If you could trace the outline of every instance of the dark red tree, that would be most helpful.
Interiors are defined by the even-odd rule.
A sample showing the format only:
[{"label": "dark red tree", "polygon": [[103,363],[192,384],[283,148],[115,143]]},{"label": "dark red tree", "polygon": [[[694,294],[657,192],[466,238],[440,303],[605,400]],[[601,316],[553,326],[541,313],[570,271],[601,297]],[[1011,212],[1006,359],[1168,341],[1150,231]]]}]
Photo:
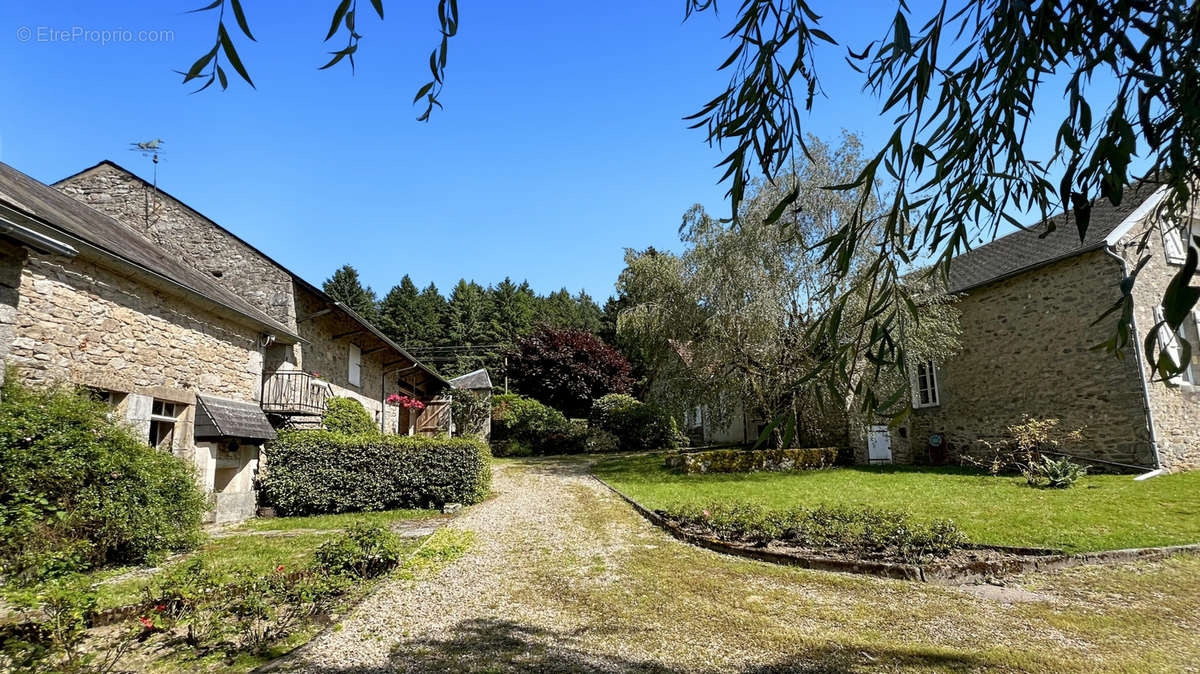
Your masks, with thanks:
[{"label": "dark red tree", "polygon": [[581,418],[588,415],[593,400],[609,393],[627,393],[631,388],[630,365],[623,355],[591,333],[573,330],[559,330],[543,326],[519,341],[508,355],[508,377],[517,391],[559,410],[569,417]]}]

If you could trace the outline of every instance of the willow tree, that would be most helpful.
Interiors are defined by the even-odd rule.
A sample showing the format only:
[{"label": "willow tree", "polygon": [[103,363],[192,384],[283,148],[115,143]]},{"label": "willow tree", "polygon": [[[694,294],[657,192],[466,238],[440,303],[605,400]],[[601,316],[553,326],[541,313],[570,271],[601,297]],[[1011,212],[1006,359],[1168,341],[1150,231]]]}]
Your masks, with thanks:
[{"label": "willow tree", "polygon": [[[738,222],[757,179],[778,184],[795,156],[807,154],[805,123],[825,98],[817,57],[822,51],[845,57],[860,74],[864,90],[878,109],[887,140],[872,151],[858,176],[826,187],[861,195],[859,205],[819,246],[833,265],[825,287],[820,330],[858,335],[822,359],[812,373],[865,399],[883,400],[884,370],[902,376],[912,360],[901,334],[903,314],[915,320],[919,303],[902,277],[915,262],[932,260],[932,273],[946,280],[953,258],[978,239],[991,239],[1002,225],[1017,225],[1030,213],[1041,218],[1065,210],[1082,241],[1089,227],[1091,204],[1101,198],[1118,205],[1135,179],[1134,159],[1165,188],[1156,215],[1189,231],[1193,188],[1200,175],[1200,3],[1183,0],[967,0],[914,14],[905,0],[897,0],[894,14],[875,8],[865,16],[882,18],[877,38],[864,45],[845,45],[822,27],[821,16],[805,0],[743,0],[730,16],[730,54],[717,68],[729,74],[727,86],[689,118],[723,151],[731,220]],[[211,44],[183,75],[186,82],[229,84],[223,63],[252,85],[233,38],[255,40],[240,0],[214,0],[204,8],[216,28]],[[1157,330],[1177,331],[1200,298],[1200,289],[1190,287],[1197,270],[1200,239],[1185,235],[1189,257],[1163,295],[1164,318],[1146,338],[1146,357],[1163,378],[1182,370],[1191,346],[1180,338],[1184,362],[1176,362],[1158,347]],[[422,120],[439,106],[450,41],[457,33],[460,19],[456,0],[437,0],[440,35],[428,61],[430,77],[415,90]],[[323,69],[347,61],[352,68],[361,37],[357,0],[331,0],[334,12],[325,40],[337,45]],[[1121,356],[1132,338],[1132,293],[1140,266],[1119,284],[1123,297],[1105,316],[1112,335],[1101,346]],[[769,220],[783,218],[799,194],[788,188],[768,210]],[[1026,142],[1035,124],[1058,129],[1054,142],[1041,147]],[[716,0],[684,0],[684,16],[717,11]],[[361,16],[384,18],[384,0],[372,0]],[[866,312],[848,312],[848,301],[864,297]],[[866,361],[879,376],[863,376]]]},{"label": "willow tree", "polygon": [[[861,144],[849,134],[834,148],[815,138],[808,138],[809,157],[791,163],[791,171],[773,182],[755,181],[734,225],[715,218],[696,205],[685,214],[681,234],[686,247],[682,255],[627,252],[627,266],[617,285],[628,306],[618,321],[621,334],[653,346],[660,366],[654,394],[675,407],[706,404],[720,423],[735,397],[758,419],[781,420],[772,430],[775,444],[785,444],[797,433],[803,441],[833,441],[846,427],[847,415],[902,411],[908,407],[908,378],[890,374],[868,359],[857,376],[870,375],[887,394],[886,399],[846,396],[845,390],[857,388],[858,381],[821,383],[808,375],[824,360],[858,338],[854,327],[871,308],[857,281],[869,271],[869,258],[862,254],[850,261],[851,274],[829,294],[829,276],[836,262],[825,258],[817,244],[855,215],[862,197],[854,193],[825,190],[822,186],[852,178],[862,170]],[[931,286],[912,293],[922,299],[912,315],[897,316],[896,330],[906,346],[925,360],[942,360],[957,348],[957,314],[948,298]],[[835,308],[846,314],[840,330],[830,330],[820,318]],[[782,194],[793,194],[792,207],[782,219],[771,215]],[[905,284],[926,283],[919,278]]]}]

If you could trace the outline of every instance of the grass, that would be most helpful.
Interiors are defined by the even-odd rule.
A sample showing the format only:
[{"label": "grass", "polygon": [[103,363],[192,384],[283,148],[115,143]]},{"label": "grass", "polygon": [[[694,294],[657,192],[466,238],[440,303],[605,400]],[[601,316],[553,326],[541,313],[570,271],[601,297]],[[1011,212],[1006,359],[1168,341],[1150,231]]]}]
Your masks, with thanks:
[{"label": "grass", "polygon": [[250,531],[293,531],[305,529],[318,530],[340,529],[348,526],[353,522],[364,522],[386,526],[395,522],[436,517],[440,515],[440,511],[423,509],[400,509],[388,511],[343,513],[340,514],[253,519],[239,526],[237,530]]},{"label": "grass", "polygon": [[1060,548],[1069,552],[1200,543],[1200,471],[1168,475],[1136,483],[1129,475],[1094,475],[1085,477],[1073,488],[1061,490],[1031,488],[1020,478],[991,476],[968,469],[901,466],[851,467],[789,473],[684,475],[665,469],[661,455],[642,455],[604,460],[593,467],[595,474],[649,508],[662,508],[672,504],[741,501],[776,507],[828,505],[866,506],[902,510],[924,519],[951,518],[973,542],[1001,545]]},{"label": "grass", "polygon": [[[219,574],[231,572],[236,569],[247,569],[259,573],[269,573],[281,565],[291,571],[306,565],[319,545],[332,536],[328,531],[346,528],[352,523],[360,521],[387,526],[391,523],[440,516],[439,511],[411,509],[361,513],[256,519],[241,524],[228,535],[210,539],[191,556],[198,556]],[[98,588],[100,609],[135,603],[143,598],[143,590],[149,583],[151,575],[131,573],[130,577],[101,584]],[[95,582],[111,579],[136,569],[101,569],[89,574]],[[419,541],[409,539],[404,542],[414,547]]]}]

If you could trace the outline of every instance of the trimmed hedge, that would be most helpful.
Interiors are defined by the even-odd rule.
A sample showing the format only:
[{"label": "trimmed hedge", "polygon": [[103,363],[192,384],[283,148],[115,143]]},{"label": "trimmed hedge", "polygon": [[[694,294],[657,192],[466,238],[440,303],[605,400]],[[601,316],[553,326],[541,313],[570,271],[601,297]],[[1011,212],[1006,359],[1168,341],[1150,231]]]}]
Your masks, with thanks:
[{"label": "trimmed hedge", "polygon": [[791,471],[826,468],[835,464],[839,450],[835,447],[820,448],[743,450],[732,449],[677,453],[668,457],[666,463],[667,467],[679,469],[688,474],[705,473],[731,473],[761,471]]},{"label": "trimmed hedge", "polygon": [[322,418],[322,425],[324,429],[335,433],[354,434],[364,434],[379,433],[379,428],[361,402],[353,398],[341,397],[333,397],[328,400],[327,409]]},{"label": "trimmed hedge", "polygon": [[287,516],[410,508],[436,507],[448,503],[472,504],[482,500],[490,490],[490,452],[485,444],[475,438],[431,438],[389,435],[346,435],[326,431],[295,430],[282,432],[265,450],[265,469],[260,481],[263,499]]}]

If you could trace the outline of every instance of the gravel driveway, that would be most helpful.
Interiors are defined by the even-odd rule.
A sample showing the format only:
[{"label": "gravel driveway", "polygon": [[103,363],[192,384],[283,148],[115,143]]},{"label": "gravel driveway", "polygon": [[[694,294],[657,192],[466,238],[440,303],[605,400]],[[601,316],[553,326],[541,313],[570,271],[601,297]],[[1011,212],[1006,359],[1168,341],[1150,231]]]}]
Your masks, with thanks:
[{"label": "gravel driveway", "polygon": [[584,460],[500,461],[495,470],[495,498],[470,509],[448,526],[474,532],[475,542],[465,555],[423,578],[390,580],[334,627],[294,654],[282,669],[313,672],[439,671],[846,671],[973,670],[1034,671],[1131,667],[1148,671],[1182,671],[1200,661],[1200,608],[1195,598],[1176,599],[1200,578],[1200,561],[1177,559],[1117,569],[1087,567],[1024,581],[1020,601],[999,601],[991,595],[902,582],[784,568],[719,555],[683,545],[649,525],[590,476]]}]

